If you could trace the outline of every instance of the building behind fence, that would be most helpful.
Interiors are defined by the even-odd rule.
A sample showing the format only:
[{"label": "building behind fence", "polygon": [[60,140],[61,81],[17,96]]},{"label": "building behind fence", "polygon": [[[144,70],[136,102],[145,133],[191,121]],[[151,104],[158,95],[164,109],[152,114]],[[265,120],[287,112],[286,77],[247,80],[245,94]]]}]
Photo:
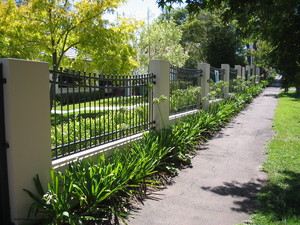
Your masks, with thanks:
[{"label": "building behind fence", "polygon": [[[210,102],[208,98],[211,87],[222,81],[230,84],[222,89],[222,95],[217,97],[228,98],[230,94],[238,90],[238,80],[246,80],[252,84],[259,82],[259,71],[253,66],[231,68],[226,63],[219,68],[214,68],[205,63],[199,64],[197,69],[193,70],[171,66],[168,61],[158,60],[150,60],[149,74],[119,76],[121,75],[106,75],[82,72],[71,70],[50,70],[51,76],[49,85],[49,68],[47,63],[12,59],[2,59],[3,69],[3,79],[6,83],[2,82],[4,106],[6,146],[7,156],[7,169],[9,189],[11,214],[11,219],[16,225],[22,223],[21,219],[26,218],[28,208],[32,201],[22,189],[35,190],[32,178],[38,173],[44,186],[49,180],[49,169],[63,170],[68,163],[77,159],[84,159],[119,147],[133,140],[142,138],[143,134],[153,128],[158,129],[170,126],[180,119],[190,114],[209,107]],[[165,95],[166,99],[158,104],[153,104],[153,99],[161,97]],[[4,193],[1,186],[0,193]]]}]

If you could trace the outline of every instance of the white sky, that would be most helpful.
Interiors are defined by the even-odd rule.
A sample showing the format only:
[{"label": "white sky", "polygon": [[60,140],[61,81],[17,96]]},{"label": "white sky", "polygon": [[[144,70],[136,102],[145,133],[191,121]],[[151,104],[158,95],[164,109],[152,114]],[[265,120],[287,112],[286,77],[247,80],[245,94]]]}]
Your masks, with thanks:
[{"label": "white sky", "polygon": [[[146,22],[148,17],[147,15],[149,9],[150,13],[150,19],[152,20],[156,18],[161,14],[161,10],[156,2],[156,0],[127,0],[127,3],[126,3],[119,7],[116,11],[118,14],[123,15],[123,14],[127,17],[132,17],[141,20],[145,20]],[[112,20],[115,18],[115,15],[106,15],[105,18]],[[181,6],[178,4],[174,4],[173,7],[175,8]]]}]

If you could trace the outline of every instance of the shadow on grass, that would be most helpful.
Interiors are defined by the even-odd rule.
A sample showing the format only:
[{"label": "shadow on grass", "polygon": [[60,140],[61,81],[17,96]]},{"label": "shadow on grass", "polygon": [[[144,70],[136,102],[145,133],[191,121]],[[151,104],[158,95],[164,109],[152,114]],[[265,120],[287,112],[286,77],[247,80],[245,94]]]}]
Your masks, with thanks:
[{"label": "shadow on grass", "polygon": [[286,97],[293,98],[293,101],[300,101],[300,94],[295,92],[289,93],[288,93],[283,92],[279,94],[280,99],[281,98]]},{"label": "shadow on grass", "polygon": [[237,206],[231,208],[232,211],[248,213],[252,213],[257,210],[257,206],[256,199],[257,201],[257,196],[259,192],[265,183],[266,181],[261,179],[257,179],[245,183],[241,183],[236,181],[232,181],[231,183],[227,182],[224,182],[224,185],[215,187],[202,187],[203,190],[210,191],[216,194],[224,196],[231,196],[238,199],[233,203]]},{"label": "shadow on grass", "polygon": [[284,177],[280,184],[282,185],[270,183],[263,188],[259,197],[259,211],[270,216],[275,220],[281,221],[287,218],[298,217],[300,221],[300,173],[296,173],[291,171],[281,171],[280,174]]}]

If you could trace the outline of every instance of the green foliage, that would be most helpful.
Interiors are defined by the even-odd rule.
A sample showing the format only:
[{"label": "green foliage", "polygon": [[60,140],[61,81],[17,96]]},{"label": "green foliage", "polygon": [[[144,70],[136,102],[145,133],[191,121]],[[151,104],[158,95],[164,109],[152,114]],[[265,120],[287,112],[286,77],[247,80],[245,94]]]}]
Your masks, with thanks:
[{"label": "green foliage", "polygon": [[274,82],[276,75],[277,74],[274,73],[270,74],[267,78],[268,84],[272,84]]},{"label": "green foliage", "polygon": [[[52,148],[60,146],[57,150],[53,151],[53,157],[61,156],[85,147],[97,145],[115,138],[118,131],[118,135],[126,135],[136,133],[140,129],[144,128],[137,125],[143,124],[147,122],[147,117],[145,114],[148,106],[140,106],[133,109],[122,108],[119,110],[108,110],[99,112],[98,110],[83,111],[81,111],[81,114],[75,113],[67,114],[65,117],[63,114],[52,117],[51,138]],[[106,135],[100,139],[99,135]],[[137,127],[134,129],[128,129],[132,127]],[[73,145],[69,145],[66,143],[73,143]],[[67,144],[67,147],[62,145]]]},{"label": "green foliage", "polygon": [[171,113],[175,113],[183,111],[187,111],[188,109],[193,108],[192,109],[196,107],[199,101],[201,92],[201,87],[196,86],[189,86],[185,89],[179,89],[181,88],[175,89],[174,86],[172,92],[171,90],[170,103],[170,111]]},{"label": "green foliage", "polygon": [[59,90],[58,93],[55,97],[55,102],[57,106],[61,105],[74,104],[82,102],[86,102],[93,101],[100,99],[102,99],[104,96],[104,91],[102,90],[98,90],[100,91],[95,91],[83,93],[82,92],[78,93],[70,93],[59,94]]},{"label": "green foliage", "polygon": [[182,32],[181,28],[177,26],[172,20],[168,21],[164,19],[158,19],[151,24],[145,25],[141,31],[139,36],[140,36],[136,46],[137,50],[137,55],[140,66],[142,71],[148,71],[149,61],[152,59],[164,59],[169,61],[173,65],[179,66],[179,67],[183,66],[188,57],[181,45],[180,42],[182,36]]},{"label": "green foliage", "polygon": [[[298,92],[300,92],[300,42],[298,30],[300,14],[299,5],[300,4],[299,0],[290,1],[282,0],[259,0],[247,1],[241,0],[237,1],[229,0],[204,0],[206,1],[190,0],[192,1],[187,1],[189,10],[197,12],[201,8],[205,8],[211,10],[222,8],[227,8],[222,13],[223,21],[228,22],[232,21],[234,18],[238,23],[240,32],[255,44],[258,40],[268,42],[261,48],[264,48],[265,52],[260,52],[258,58],[258,63],[274,67],[279,70],[283,75],[283,85],[286,89],[294,85],[297,87]],[[174,2],[181,2],[181,0],[159,0],[158,2],[161,6],[165,6]]]},{"label": "green foliage", "polygon": [[204,48],[204,54],[206,57],[206,61],[214,67],[219,67],[225,63],[231,65],[232,67],[235,65],[245,65],[245,59],[244,61],[245,56],[243,51],[241,39],[237,30],[234,24],[226,25],[219,24],[214,27],[210,28],[207,35],[209,39],[203,44]]},{"label": "green foliage", "polygon": [[274,46],[272,46],[270,42],[259,40],[257,42],[255,46],[257,48],[249,50],[248,55],[251,54],[253,54],[255,62],[256,67],[269,68],[271,64],[272,66],[272,59],[270,56],[274,48]]},{"label": "green foliage", "polygon": [[236,64],[244,65],[244,51],[242,47],[242,40],[234,22],[228,22],[226,25],[220,21],[221,9],[215,10],[214,12],[210,12],[203,10],[199,10],[193,13],[189,13],[187,9],[183,8],[174,10],[174,9],[169,12],[165,12],[162,16],[168,19],[173,19],[183,31],[181,42],[182,45],[189,56],[188,60],[186,62],[185,67],[190,68],[197,68],[197,63],[202,62],[206,62],[215,67],[219,67],[223,62],[231,65],[238,65]]},{"label": "green foliage", "polygon": [[[93,71],[95,69],[102,73],[125,74],[138,65],[134,59],[135,53],[132,47],[129,43],[133,38],[133,32],[143,23],[139,21],[123,18],[119,18],[115,24],[110,23],[102,18],[103,14],[111,11],[118,7],[125,0],[83,1],[71,1],[57,0],[53,1],[39,0],[20,1],[19,4],[12,0],[0,1],[0,35],[1,55],[7,57],[11,57],[34,60],[38,59],[49,62],[51,68],[55,67],[64,66],[70,67],[74,66],[83,70]],[[77,53],[73,56],[67,57],[66,54],[71,48]]]},{"label": "green foliage", "polygon": [[222,98],[224,98],[224,91],[229,85],[229,83],[224,81],[220,81],[215,83],[211,78],[209,81],[208,81],[210,85],[209,88],[209,92],[207,98],[206,96],[206,100],[214,100]]},{"label": "green foliage", "polygon": [[68,224],[73,225],[78,224],[82,224],[81,217],[76,213],[75,208],[77,204],[78,199],[74,199],[72,194],[74,181],[69,179],[67,176],[59,172],[53,170],[51,173],[51,184],[49,182],[46,193],[43,189],[38,174],[34,179],[35,186],[37,191],[37,195],[28,190],[24,189],[34,201],[30,207],[28,214],[28,217],[33,216],[37,216],[30,224],[45,224],[53,225]]},{"label": "green foliage", "polygon": [[230,80],[229,85],[229,91],[232,92],[236,93],[240,92],[246,88],[247,87],[247,83],[248,82],[244,81],[244,78],[240,76],[237,76],[236,79]]}]

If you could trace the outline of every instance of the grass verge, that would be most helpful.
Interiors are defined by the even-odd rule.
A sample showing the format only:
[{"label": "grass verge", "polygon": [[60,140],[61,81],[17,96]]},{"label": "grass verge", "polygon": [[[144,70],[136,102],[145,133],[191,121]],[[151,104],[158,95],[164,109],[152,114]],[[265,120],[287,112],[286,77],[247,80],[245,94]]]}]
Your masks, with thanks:
[{"label": "grass verge", "polygon": [[264,165],[263,169],[267,172],[269,179],[267,185],[262,190],[259,196],[259,211],[253,215],[250,224],[287,224],[291,225],[296,224],[300,224],[300,112],[300,96],[296,96],[295,92],[290,92],[288,93],[281,93],[279,96],[279,101],[274,120],[274,129],[276,133],[274,137],[269,144],[268,158]]}]

